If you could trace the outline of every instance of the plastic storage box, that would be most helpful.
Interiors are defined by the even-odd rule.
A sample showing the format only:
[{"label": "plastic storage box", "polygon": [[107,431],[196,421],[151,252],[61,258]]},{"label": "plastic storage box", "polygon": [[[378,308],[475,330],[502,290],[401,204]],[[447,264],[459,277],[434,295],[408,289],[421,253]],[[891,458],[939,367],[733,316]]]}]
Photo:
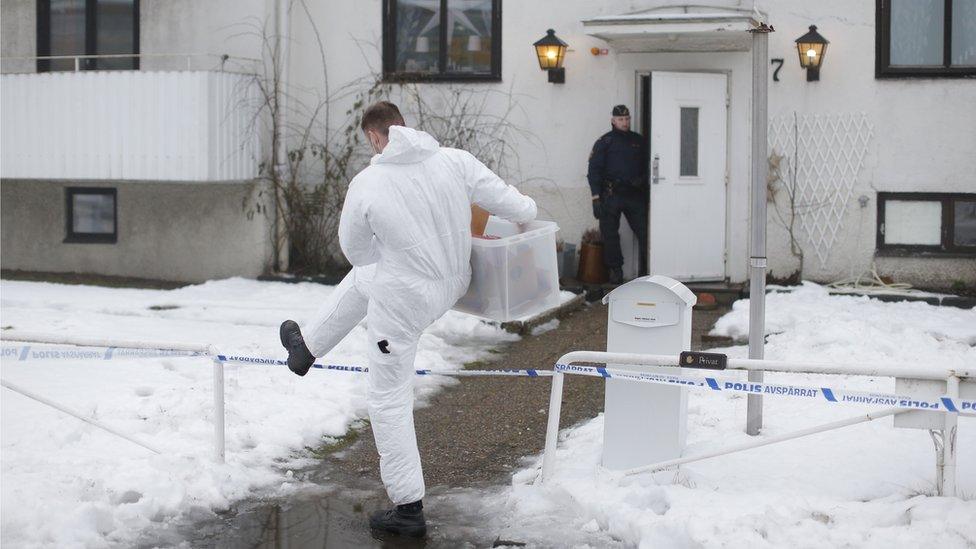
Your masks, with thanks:
[{"label": "plastic storage box", "polygon": [[468,291],[455,305],[456,310],[498,321],[509,321],[531,316],[559,305],[559,289],[555,237],[558,227],[556,223],[547,221],[532,221],[526,225],[526,231],[520,234],[517,225],[492,216],[488,221],[485,234],[498,239],[473,238],[471,260],[473,275]]}]

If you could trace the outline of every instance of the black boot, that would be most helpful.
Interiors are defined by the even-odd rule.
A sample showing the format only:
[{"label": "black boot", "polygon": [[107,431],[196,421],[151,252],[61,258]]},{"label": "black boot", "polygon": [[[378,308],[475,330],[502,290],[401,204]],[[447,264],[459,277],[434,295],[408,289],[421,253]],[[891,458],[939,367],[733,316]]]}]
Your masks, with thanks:
[{"label": "black boot", "polygon": [[392,509],[384,511],[377,511],[370,516],[370,528],[375,531],[395,534],[418,538],[426,536],[426,523],[423,512],[422,500],[411,503],[399,505]]},{"label": "black boot", "polygon": [[294,320],[287,320],[280,325],[280,335],[281,343],[288,352],[288,357],[287,361],[289,369],[296,374],[303,377],[308,371],[315,361],[315,357],[310,352],[305,343],[298,325]]},{"label": "black boot", "polygon": [[623,283],[623,275],[621,267],[613,267],[609,269],[609,283],[612,284],[618,285]]}]

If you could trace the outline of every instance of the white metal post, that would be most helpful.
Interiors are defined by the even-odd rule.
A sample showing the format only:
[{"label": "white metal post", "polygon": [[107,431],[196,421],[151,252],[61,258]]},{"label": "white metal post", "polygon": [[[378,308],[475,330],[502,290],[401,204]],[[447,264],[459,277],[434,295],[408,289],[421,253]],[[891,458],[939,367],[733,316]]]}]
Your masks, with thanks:
[{"label": "white metal post", "polygon": [[212,359],[213,361],[213,382],[214,404],[214,457],[216,462],[220,463],[224,463],[225,457],[225,427],[224,423],[225,419],[224,402],[224,368],[223,363],[215,354]]},{"label": "white metal post", "polygon": [[[943,432],[942,459],[942,467],[941,482],[939,488],[939,495],[953,498],[956,494],[956,467],[958,414],[945,412],[945,426]],[[955,376],[947,377],[946,396],[956,400],[959,396],[959,378]]]},{"label": "white metal post", "polygon": [[542,467],[542,481],[543,483],[550,479],[554,465],[560,418],[563,383],[565,374],[561,372],[555,372],[552,378],[551,392],[550,396],[549,411]]},{"label": "white metal post", "polygon": [[[763,359],[764,332],[766,257],[766,215],[768,162],[767,157],[767,138],[768,34],[773,28],[762,23],[751,31],[752,35],[752,145],[751,155],[752,165],[752,181],[750,223],[750,253],[749,276],[750,282],[749,359]],[[747,399],[747,419],[746,432],[750,435],[758,435],[762,427],[762,395],[749,395]],[[762,383],[764,373],[757,371],[748,373],[749,381]]]}]

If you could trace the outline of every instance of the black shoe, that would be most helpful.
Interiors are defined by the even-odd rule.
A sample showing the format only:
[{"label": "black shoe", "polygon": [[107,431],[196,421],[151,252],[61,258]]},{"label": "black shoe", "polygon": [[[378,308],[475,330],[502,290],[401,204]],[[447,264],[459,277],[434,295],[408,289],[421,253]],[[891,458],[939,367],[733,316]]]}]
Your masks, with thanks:
[{"label": "black shoe", "polygon": [[305,343],[298,325],[294,320],[287,320],[280,325],[280,335],[281,343],[288,352],[288,357],[287,361],[289,369],[296,374],[303,377],[308,371],[315,361],[315,357],[310,352]]},{"label": "black shoe", "polygon": [[612,284],[618,285],[623,283],[623,275],[621,267],[616,267],[614,268],[610,268],[609,273],[609,283]]},{"label": "black shoe", "polygon": [[423,513],[422,501],[418,501],[410,504],[399,505],[392,509],[384,511],[378,511],[372,514],[369,521],[371,530],[381,532],[420,538],[426,536],[426,523]]}]

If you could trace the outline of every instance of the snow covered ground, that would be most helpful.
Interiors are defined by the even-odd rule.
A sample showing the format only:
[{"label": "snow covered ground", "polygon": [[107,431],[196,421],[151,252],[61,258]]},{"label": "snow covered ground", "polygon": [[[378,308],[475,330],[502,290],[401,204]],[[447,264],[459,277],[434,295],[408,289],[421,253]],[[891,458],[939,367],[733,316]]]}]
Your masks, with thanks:
[{"label": "snow covered ground", "polygon": [[[118,358],[111,360],[18,360],[6,357],[0,362],[3,378],[135,435],[165,450],[160,457],[5,389],[1,392],[2,542],[4,546],[97,547],[129,541],[142,529],[200,509],[219,509],[245,497],[285,496],[303,487],[286,472],[311,462],[306,448],[344,434],[352,421],[365,415],[362,379],[356,375],[315,371],[301,379],[280,368],[227,366],[227,465],[211,463],[212,412],[210,363],[204,358]],[[602,442],[602,416],[561,433],[555,482],[543,487],[534,484],[539,458],[516,475],[509,490],[459,494],[456,504],[491,512],[489,527],[501,537],[540,546],[748,547],[899,546],[973,547],[976,537],[976,419],[960,418],[958,479],[961,498],[934,498],[934,449],[926,431],[892,429],[890,418],[685,466],[679,472],[611,480],[597,474]],[[170,291],[136,290],[0,281],[2,326],[25,331],[87,336],[218,344],[228,354],[281,356],[276,327],[284,317],[307,318],[331,288],[310,284],[265,283],[233,278]],[[824,361],[916,362],[941,367],[976,364],[976,312],[917,303],[884,303],[861,297],[831,296],[820,286],[809,284],[795,291],[767,296],[767,357]],[[491,347],[514,337],[462,314],[448,313],[423,337],[417,360],[432,368],[454,367],[483,356]],[[688,455],[751,440],[743,432],[746,400],[741,395],[693,391],[689,394]],[[765,436],[853,416],[868,407],[813,405],[800,400],[766,397]],[[879,378],[768,374],[767,381],[809,385],[832,384],[861,390],[893,391],[893,381]],[[328,357],[333,364],[363,364],[366,360],[361,326]],[[747,300],[719,321],[713,333],[741,337],[747,332]],[[450,379],[418,378],[418,394],[423,398]],[[722,349],[732,356],[746,356],[745,346]],[[537,329],[538,334],[559,325],[555,322]],[[568,383],[600,382],[571,377]]]},{"label": "snow covered ground", "polygon": [[[365,417],[364,378],[356,374],[312,371],[302,379],[279,367],[227,365],[226,373],[227,464],[218,467],[212,461],[212,366],[206,358],[191,357],[49,360],[6,357],[0,362],[3,379],[132,434],[165,451],[161,457],[6,389],[0,392],[2,418],[2,544],[6,547],[95,547],[124,543],[143,528],[200,508],[220,509],[243,497],[287,494],[299,486],[286,472],[310,462],[309,448],[344,434],[355,419]],[[277,328],[284,318],[306,319],[332,288],[314,284],[292,284],[229,279],[169,291],[122,289],[12,281],[0,281],[2,327],[15,330],[88,337],[212,344],[229,354],[282,357]],[[451,312],[437,322],[422,338],[416,361],[427,368],[454,368],[483,357],[492,346],[517,338],[467,315]],[[365,365],[364,326],[359,327],[328,356],[330,364]],[[420,399],[453,380],[448,378],[417,378]]]},{"label": "snow covered ground", "polygon": [[[680,471],[628,477],[616,482],[598,474],[603,434],[603,416],[561,433],[554,483],[535,486],[540,459],[515,476],[512,489],[497,496],[506,511],[497,524],[506,526],[500,537],[546,546],[577,542],[597,546],[617,542],[627,547],[976,547],[976,418],[959,418],[958,498],[933,498],[935,469],[934,448],[927,431],[894,429],[890,418],[683,466]],[[767,296],[767,358],[819,361],[928,364],[940,368],[976,365],[976,312],[919,303],[885,303],[863,297],[829,296],[823,287],[809,283],[793,292]],[[752,440],[744,432],[746,400],[742,395],[695,391],[689,393],[687,456]],[[765,399],[765,435],[774,435],[854,416],[868,407],[831,405],[770,396]],[[765,381],[817,386],[828,384],[858,390],[894,392],[894,381],[885,378],[768,374]],[[713,333],[741,338],[748,330],[748,301],[741,301],[717,323]],[[745,345],[719,350],[735,357],[748,356]],[[570,377],[567,384],[594,381]]]}]

